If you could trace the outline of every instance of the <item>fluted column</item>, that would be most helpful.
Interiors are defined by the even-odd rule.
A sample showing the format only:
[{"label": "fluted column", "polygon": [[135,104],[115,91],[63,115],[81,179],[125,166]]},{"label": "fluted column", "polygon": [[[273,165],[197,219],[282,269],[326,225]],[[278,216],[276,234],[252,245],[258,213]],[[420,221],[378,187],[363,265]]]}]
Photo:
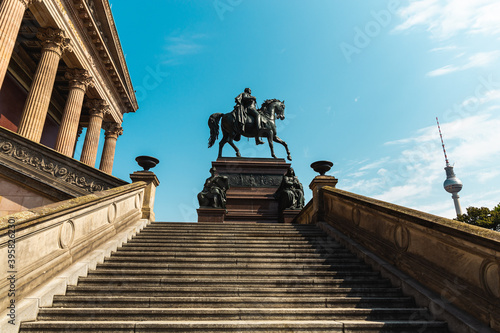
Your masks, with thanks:
[{"label": "fluted column", "polygon": [[119,124],[115,123],[105,123],[104,127],[105,131],[105,140],[99,169],[104,172],[111,174],[113,166],[116,144],[118,136],[123,134],[123,129]]},{"label": "fluted column", "polygon": [[2,0],[0,3],[0,88],[1,88],[11,57],[21,24],[23,16],[25,11],[32,3],[42,1],[40,0]]},{"label": "fluted column", "polygon": [[74,157],[75,153],[77,144],[80,136],[81,135],[83,131],[83,127],[82,127],[79,125],[78,124],[77,132],[76,136],[72,153],[71,157],[75,158]]},{"label": "fluted column", "polygon": [[96,159],[101,128],[103,119],[105,113],[109,112],[109,107],[104,100],[89,100],[86,105],[90,108],[90,119],[85,138],[81,156],[80,161],[94,168]]},{"label": "fluted column", "polygon": [[42,40],[42,55],[36,71],[34,77],[24,108],[18,131],[19,134],[35,142],[39,142],[41,137],[49,105],[54,83],[59,62],[64,51],[69,49],[69,39],[65,37],[64,32],[59,29],[47,28],[38,30],[37,37]]},{"label": "fluted column", "polygon": [[89,75],[87,70],[77,69],[69,69],[64,76],[70,81],[69,85],[70,89],[66,103],[55,147],[56,150],[67,156],[72,157],[77,135],[79,121],[85,92],[92,79]]}]

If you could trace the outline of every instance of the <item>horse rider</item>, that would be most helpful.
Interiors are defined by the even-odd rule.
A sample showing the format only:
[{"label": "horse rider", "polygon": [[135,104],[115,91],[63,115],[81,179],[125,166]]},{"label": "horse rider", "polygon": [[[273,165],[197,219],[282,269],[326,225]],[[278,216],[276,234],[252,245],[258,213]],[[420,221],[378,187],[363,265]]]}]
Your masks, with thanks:
[{"label": "horse rider", "polygon": [[255,121],[257,131],[255,139],[257,145],[265,143],[260,139],[259,134],[261,130],[261,117],[260,113],[256,110],[256,98],[251,95],[251,88],[245,88],[244,92],[238,95],[235,99],[236,104],[235,109],[236,117],[236,121],[239,125],[240,132],[244,132],[245,128],[246,116],[249,114],[255,118],[256,122]]}]

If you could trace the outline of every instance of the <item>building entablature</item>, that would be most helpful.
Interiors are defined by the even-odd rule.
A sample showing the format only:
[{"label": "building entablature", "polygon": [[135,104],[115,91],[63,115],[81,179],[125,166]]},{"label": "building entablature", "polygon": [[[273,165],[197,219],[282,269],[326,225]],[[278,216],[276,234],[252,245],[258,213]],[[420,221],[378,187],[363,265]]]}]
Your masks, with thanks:
[{"label": "building entablature", "polygon": [[[53,27],[62,30],[71,42],[72,52],[66,52],[63,56],[64,61],[68,67],[85,69],[93,79],[94,86],[89,93],[90,97],[103,99],[109,104],[111,109],[108,120],[113,120],[118,123],[123,122],[123,113],[135,112],[138,108],[128,72],[120,45],[117,34],[105,33],[107,27],[107,31],[116,30],[111,14],[107,15],[103,9],[110,6],[107,0],[98,0],[94,1],[88,0],[46,0],[34,3],[29,9],[41,27]],[[26,20],[22,20],[24,25]]]},{"label": "building entablature", "polygon": [[[102,129],[106,127],[105,140],[100,169],[110,174],[112,170],[116,141],[122,130],[123,114],[137,111],[138,106],[108,0],[1,0],[0,5],[0,126],[17,133],[28,140],[45,145],[68,157],[74,157],[78,139],[84,126],[86,130],[80,161],[94,168],[97,161],[98,147]],[[113,135],[108,129],[112,127],[117,129]]]}]

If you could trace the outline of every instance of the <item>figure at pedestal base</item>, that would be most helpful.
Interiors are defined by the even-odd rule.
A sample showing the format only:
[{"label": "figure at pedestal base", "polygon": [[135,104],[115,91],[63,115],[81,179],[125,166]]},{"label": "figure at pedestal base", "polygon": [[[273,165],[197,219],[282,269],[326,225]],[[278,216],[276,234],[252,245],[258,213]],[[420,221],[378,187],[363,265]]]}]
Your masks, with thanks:
[{"label": "figure at pedestal base", "polygon": [[[225,195],[227,213],[224,217],[224,222],[234,223],[247,222],[274,222],[283,221],[281,212],[287,208],[294,208],[299,212],[304,203],[302,187],[290,169],[290,164],[283,159],[261,158],[219,158],[211,164],[217,171],[220,177],[226,177],[228,182],[228,189]],[[283,183],[285,174],[289,176],[285,179],[291,183],[291,187],[281,186],[285,191],[283,195],[288,197],[287,191],[293,193],[292,200],[292,207],[284,206],[280,211],[279,200],[276,196],[277,191]],[[204,189],[199,196],[201,209],[213,207],[201,200],[211,191]],[[206,212],[198,210],[199,220],[204,219],[199,215]],[[208,178],[207,182],[212,183]]]}]

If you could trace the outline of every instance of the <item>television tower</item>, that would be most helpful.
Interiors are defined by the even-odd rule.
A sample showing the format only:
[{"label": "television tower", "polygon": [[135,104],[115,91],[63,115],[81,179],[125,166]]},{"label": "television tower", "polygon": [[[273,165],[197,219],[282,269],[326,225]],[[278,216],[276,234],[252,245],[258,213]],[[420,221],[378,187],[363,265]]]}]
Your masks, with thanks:
[{"label": "television tower", "polygon": [[453,168],[450,164],[448,160],[442,135],[439,122],[437,116],[436,119],[440,136],[444,154],[445,158],[446,165],[445,169],[447,178],[444,182],[443,186],[446,191],[452,194],[452,196],[454,203],[457,216],[463,214],[462,209],[460,205],[458,192],[460,192],[463,186],[461,180],[457,178],[454,172]]}]

